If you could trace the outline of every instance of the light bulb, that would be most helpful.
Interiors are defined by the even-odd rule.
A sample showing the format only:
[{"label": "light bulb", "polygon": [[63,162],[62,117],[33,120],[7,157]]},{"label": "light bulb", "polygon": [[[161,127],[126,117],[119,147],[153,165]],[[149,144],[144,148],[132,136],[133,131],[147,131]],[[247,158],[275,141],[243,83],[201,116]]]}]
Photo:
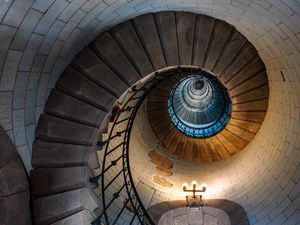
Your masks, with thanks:
[{"label": "light bulb", "polygon": [[187,189],[188,185],[187,183],[183,183],[182,186],[183,189]]},{"label": "light bulb", "polygon": [[204,182],[201,186],[202,189],[206,190],[207,188],[207,184],[205,183]]}]

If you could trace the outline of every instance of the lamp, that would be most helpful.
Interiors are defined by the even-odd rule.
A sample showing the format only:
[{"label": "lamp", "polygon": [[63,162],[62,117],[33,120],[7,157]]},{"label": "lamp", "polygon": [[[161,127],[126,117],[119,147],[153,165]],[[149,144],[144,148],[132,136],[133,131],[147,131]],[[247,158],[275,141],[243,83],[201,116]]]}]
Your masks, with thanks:
[{"label": "lamp", "polygon": [[199,192],[205,192],[207,187],[207,185],[206,184],[202,184],[201,187],[201,189],[197,189],[198,184],[196,183],[198,182],[194,181],[190,184],[192,184],[192,188],[191,186],[190,190],[187,183],[183,183],[182,186],[184,192],[191,192],[192,194],[193,201],[190,205],[188,200],[189,196],[187,194],[186,197],[186,206],[189,206],[190,210],[194,211],[198,211],[200,206],[203,206],[204,204],[203,200],[202,195],[199,195],[199,202],[196,202],[196,193]]},{"label": "lamp", "polygon": [[197,188],[197,184],[198,185],[196,181],[192,181],[192,189],[188,189],[188,185],[189,184],[185,183],[182,185],[184,193],[185,192],[192,192],[193,194],[193,198],[196,198],[196,193],[199,192],[205,192],[206,190],[206,186],[205,184],[201,185],[201,189],[198,190]]}]

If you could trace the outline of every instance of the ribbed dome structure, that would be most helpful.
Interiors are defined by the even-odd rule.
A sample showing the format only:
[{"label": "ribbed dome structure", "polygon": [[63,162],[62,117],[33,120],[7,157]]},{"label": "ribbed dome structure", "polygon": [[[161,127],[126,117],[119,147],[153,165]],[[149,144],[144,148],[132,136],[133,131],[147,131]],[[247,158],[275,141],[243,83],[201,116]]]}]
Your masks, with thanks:
[{"label": "ribbed dome structure", "polygon": [[191,75],[180,80],[173,88],[168,99],[168,110],[171,120],[176,128],[180,130],[183,133],[191,137],[204,138],[212,136],[224,129],[230,117],[231,106],[230,105],[230,99],[226,90],[215,78],[205,75],[202,71],[202,73]]}]

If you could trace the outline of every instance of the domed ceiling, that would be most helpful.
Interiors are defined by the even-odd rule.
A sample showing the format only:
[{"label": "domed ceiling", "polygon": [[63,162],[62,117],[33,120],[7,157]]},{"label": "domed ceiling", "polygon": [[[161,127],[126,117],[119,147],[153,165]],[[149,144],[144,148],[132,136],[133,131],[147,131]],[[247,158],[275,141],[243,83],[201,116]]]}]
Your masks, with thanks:
[{"label": "domed ceiling", "polygon": [[[242,150],[252,140],[259,129],[264,119],[268,106],[269,87],[265,67],[254,47],[233,27],[222,21],[203,16],[196,20],[194,33],[198,35],[194,38],[186,36],[187,42],[194,46],[189,56],[199,68],[199,72],[178,73],[171,78],[162,82],[149,94],[147,107],[150,125],[161,144],[172,154],[176,155],[180,158],[197,162],[210,162],[224,159]],[[161,17],[166,17],[170,20],[175,18],[172,14],[162,13]],[[177,16],[177,21],[184,20],[181,16]],[[163,43],[167,43],[166,39]]]}]

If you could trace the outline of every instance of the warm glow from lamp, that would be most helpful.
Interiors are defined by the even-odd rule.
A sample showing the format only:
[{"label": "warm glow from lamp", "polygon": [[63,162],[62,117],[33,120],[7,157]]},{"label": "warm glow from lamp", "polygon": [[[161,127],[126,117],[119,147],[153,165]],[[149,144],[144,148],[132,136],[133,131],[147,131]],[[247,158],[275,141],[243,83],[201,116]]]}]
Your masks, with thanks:
[{"label": "warm glow from lamp", "polygon": [[183,183],[182,186],[183,189],[187,189],[188,188],[188,184],[187,183]]},{"label": "warm glow from lamp", "polygon": [[199,184],[195,181],[192,181],[191,185],[192,183],[192,186],[197,186]]}]

